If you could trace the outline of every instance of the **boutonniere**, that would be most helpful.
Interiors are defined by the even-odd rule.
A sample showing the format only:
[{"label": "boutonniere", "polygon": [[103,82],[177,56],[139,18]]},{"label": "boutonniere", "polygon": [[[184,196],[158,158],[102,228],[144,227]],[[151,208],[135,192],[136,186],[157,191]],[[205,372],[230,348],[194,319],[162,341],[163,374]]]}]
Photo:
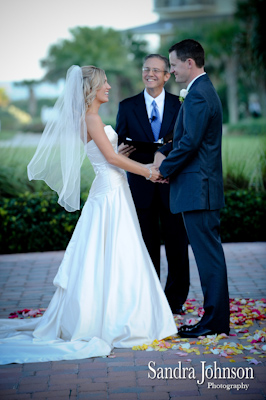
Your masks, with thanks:
[{"label": "boutonniere", "polygon": [[179,100],[182,104],[183,103],[188,93],[189,92],[185,89],[181,89],[180,91]]}]

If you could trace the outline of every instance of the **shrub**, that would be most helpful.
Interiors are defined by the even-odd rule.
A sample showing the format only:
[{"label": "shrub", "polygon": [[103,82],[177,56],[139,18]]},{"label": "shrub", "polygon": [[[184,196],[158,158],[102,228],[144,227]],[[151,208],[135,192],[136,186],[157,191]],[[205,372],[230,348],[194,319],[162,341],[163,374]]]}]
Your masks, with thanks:
[{"label": "shrub", "polygon": [[80,212],[68,213],[57,203],[58,199],[58,195],[50,191],[46,193],[37,193],[33,194],[27,193],[16,198],[8,199],[4,199],[0,201],[0,224],[1,228],[0,235],[0,253],[12,253],[27,252],[61,250],[65,249],[73,231],[80,214]]},{"label": "shrub", "polygon": [[265,228],[266,224],[266,192],[256,192],[252,190],[239,190],[237,191],[226,192],[225,196],[226,206],[221,211],[221,237],[223,242],[239,242],[262,241],[266,241],[266,232]]},{"label": "shrub", "polygon": [[44,124],[40,121],[42,120],[36,120],[28,124],[26,124],[21,126],[20,129],[23,132],[40,133],[42,133],[44,129]]},{"label": "shrub", "polygon": [[265,135],[266,133],[266,119],[264,118],[258,118],[256,119],[252,118],[249,118],[241,120],[240,121],[234,124],[228,124],[227,127],[227,132],[229,133],[240,134],[257,136],[258,135]]},{"label": "shrub", "polygon": [[20,124],[19,123],[17,119],[5,109],[2,107],[0,107],[0,113],[1,129],[8,130],[16,130],[18,129]]},{"label": "shrub", "polygon": [[[57,195],[53,192],[34,193],[36,194],[27,193],[16,198],[6,199],[0,200],[0,253],[38,252],[45,251],[62,250],[66,248],[80,214],[80,212],[68,213],[57,203],[58,199]],[[266,192],[258,193],[253,191],[243,190],[226,193],[226,207],[221,210],[221,234],[223,242],[260,241],[266,241],[265,219],[266,197]],[[82,196],[81,207],[82,207],[87,197],[87,193]]]}]

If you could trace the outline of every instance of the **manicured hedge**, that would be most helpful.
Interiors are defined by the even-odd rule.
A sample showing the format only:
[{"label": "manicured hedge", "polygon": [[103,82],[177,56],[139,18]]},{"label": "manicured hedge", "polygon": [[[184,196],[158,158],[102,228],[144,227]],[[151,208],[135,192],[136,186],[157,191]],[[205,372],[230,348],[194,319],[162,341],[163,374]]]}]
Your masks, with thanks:
[{"label": "manicured hedge", "polygon": [[57,202],[58,196],[50,191],[49,193],[37,193],[33,194],[27,193],[16,198],[0,200],[0,253],[12,253],[60,250],[65,249],[81,212],[67,213]]},{"label": "manicured hedge", "polygon": [[[27,193],[16,198],[0,200],[0,254],[11,253],[60,250],[65,249],[81,212],[70,213],[66,212],[57,202],[57,195],[52,192],[33,194]],[[266,241],[266,219],[265,215],[266,205],[266,192],[258,193],[253,191],[239,190],[240,191],[226,193],[226,207],[221,210],[221,234],[223,242],[260,241]],[[83,195],[82,207],[86,199],[87,195]]]},{"label": "manicured hedge", "polygon": [[266,241],[266,192],[257,192],[250,190],[240,190],[234,191],[226,192],[225,196],[226,206],[221,211],[221,236],[223,242],[239,242],[262,241]]},{"label": "manicured hedge", "polygon": [[235,134],[256,136],[259,135],[265,135],[266,133],[266,119],[264,118],[246,118],[234,124],[228,124],[226,127],[228,133]]}]

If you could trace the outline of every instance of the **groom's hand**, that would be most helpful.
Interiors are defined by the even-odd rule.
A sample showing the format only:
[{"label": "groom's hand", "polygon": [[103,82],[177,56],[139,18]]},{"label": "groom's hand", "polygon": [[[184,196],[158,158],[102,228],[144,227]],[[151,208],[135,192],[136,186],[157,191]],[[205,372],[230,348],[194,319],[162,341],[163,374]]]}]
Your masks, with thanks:
[{"label": "groom's hand", "polygon": [[[157,168],[159,172],[159,168],[162,162],[166,157],[165,155],[164,155],[160,152],[156,152],[155,154],[154,161],[153,165],[157,167]],[[152,182],[161,183],[169,183],[169,179],[168,178],[164,178],[160,173],[160,178],[159,178],[155,181]]]},{"label": "groom's hand", "polygon": [[149,179],[154,183],[169,183],[169,182],[168,178],[165,179],[161,174],[158,168],[153,164],[148,164],[152,171],[152,177]]}]

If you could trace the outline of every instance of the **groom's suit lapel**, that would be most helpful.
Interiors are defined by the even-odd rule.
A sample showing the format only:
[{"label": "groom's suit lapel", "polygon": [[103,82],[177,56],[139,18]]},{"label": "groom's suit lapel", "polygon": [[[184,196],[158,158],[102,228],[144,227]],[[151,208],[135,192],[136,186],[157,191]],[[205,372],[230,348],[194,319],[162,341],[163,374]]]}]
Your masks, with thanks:
[{"label": "groom's suit lapel", "polygon": [[[174,129],[175,135],[175,141],[177,141],[178,142],[182,137],[184,133],[183,128],[183,112],[184,106],[183,103],[180,109]],[[203,75],[197,79],[196,79],[192,85],[189,90],[189,93],[194,92],[192,91],[196,90],[197,86],[203,84],[207,84],[211,81],[206,73],[205,75]]]},{"label": "groom's suit lapel", "polygon": [[174,142],[178,142],[181,138],[183,135],[183,105],[181,105],[177,118],[175,123],[174,130]]},{"label": "groom's suit lapel", "polygon": [[145,101],[144,98],[144,91],[137,96],[136,100],[133,105],[133,112],[135,116],[139,123],[140,127],[142,130],[148,141],[149,141],[153,142],[154,140],[153,131],[152,133],[151,125],[148,118]]}]

